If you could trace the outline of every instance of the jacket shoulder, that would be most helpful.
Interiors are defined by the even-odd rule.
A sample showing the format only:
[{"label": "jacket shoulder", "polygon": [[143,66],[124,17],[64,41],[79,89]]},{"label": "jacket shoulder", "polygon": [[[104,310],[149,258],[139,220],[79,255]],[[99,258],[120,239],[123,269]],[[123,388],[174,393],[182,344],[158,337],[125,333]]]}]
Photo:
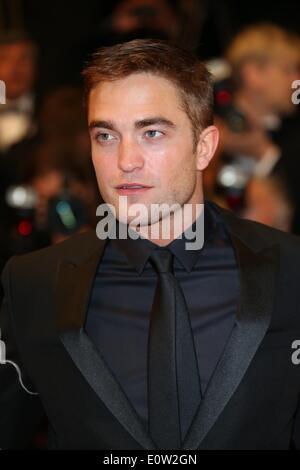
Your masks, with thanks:
[{"label": "jacket shoulder", "polygon": [[267,242],[275,243],[279,243],[280,245],[285,246],[297,249],[295,250],[300,250],[300,236],[282,231],[278,229],[268,226],[264,224],[246,219],[243,219],[243,223],[245,224],[245,229],[252,233],[252,234],[256,233],[259,237]]},{"label": "jacket shoulder", "polygon": [[13,256],[6,264],[2,274],[2,280],[5,285],[5,283],[10,271],[14,276],[26,278],[43,278],[47,275],[55,274],[59,263],[65,261],[72,261],[79,264],[90,256],[95,250],[100,248],[102,241],[97,238],[95,231],[91,230],[84,233],[74,235],[67,239],[54,245],[26,254],[18,255]]},{"label": "jacket shoulder", "polygon": [[281,230],[268,226],[264,224],[240,217],[233,212],[229,210],[213,204],[215,210],[219,213],[226,224],[230,232],[235,234],[250,246],[258,249],[276,244],[280,244],[281,248],[291,250],[300,254],[300,236],[281,231]]}]

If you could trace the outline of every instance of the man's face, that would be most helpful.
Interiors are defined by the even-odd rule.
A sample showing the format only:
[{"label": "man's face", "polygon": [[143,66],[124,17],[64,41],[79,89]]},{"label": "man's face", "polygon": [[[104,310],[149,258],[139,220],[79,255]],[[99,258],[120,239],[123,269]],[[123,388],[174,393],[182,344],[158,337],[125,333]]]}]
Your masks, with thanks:
[{"label": "man's face", "polygon": [[[90,95],[88,116],[92,146],[92,158],[100,191],[105,202],[113,205],[116,210],[116,215],[119,220],[118,206],[120,195],[127,196],[127,207],[134,203],[143,203],[150,213],[150,205],[166,203],[170,205],[177,203],[181,206],[187,203],[202,203],[202,193],[200,173],[197,169],[197,154],[193,148],[193,138],[191,122],[186,114],[181,108],[181,101],[176,87],[167,79],[147,73],[136,73],[120,80],[102,83],[92,90]],[[127,184],[147,186],[140,189],[118,189],[118,186]],[[144,220],[140,225],[148,225],[149,221]]]},{"label": "man's face", "polygon": [[297,55],[287,52],[285,56],[277,59],[275,58],[263,66],[259,71],[259,86],[264,100],[270,112],[273,112],[281,114],[290,114],[294,112],[296,108],[291,99],[292,93],[293,92],[292,85],[293,81],[299,78],[299,64]]},{"label": "man's face", "polygon": [[35,76],[35,63],[33,47],[29,42],[21,42],[16,44],[6,45],[0,45],[0,79],[4,81],[6,85],[6,94],[8,99],[14,99],[19,97],[23,94],[31,91]]}]

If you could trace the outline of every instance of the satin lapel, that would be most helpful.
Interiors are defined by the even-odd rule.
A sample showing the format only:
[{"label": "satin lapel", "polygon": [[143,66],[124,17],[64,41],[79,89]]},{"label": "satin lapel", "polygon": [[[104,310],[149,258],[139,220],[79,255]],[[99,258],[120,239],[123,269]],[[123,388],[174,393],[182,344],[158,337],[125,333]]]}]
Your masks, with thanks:
[{"label": "satin lapel", "polygon": [[100,249],[96,252],[85,262],[78,264],[69,260],[61,262],[57,276],[57,284],[56,289],[58,306],[57,323],[59,330],[72,329],[80,329],[84,325],[90,293],[92,286],[98,263],[102,254],[102,248],[100,245]]},{"label": "satin lapel", "polygon": [[84,326],[88,305],[89,298],[95,273],[106,243],[98,242],[97,248],[85,262],[78,264],[70,260],[61,263],[57,277],[57,323],[60,340],[78,369],[94,391],[104,403],[114,416],[139,444],[147,449],[155,449],[155,445],[149,436],[140,418],[131,404],[98,350],[94,345],[85,331]]},{"label": "satin lapel", "polygon": [[140,418],[133,407],[98,351],[86,333],[82,329],[78,331],[70,331],[61,333],[61,339],[65,347],[78,368],[94,391],[104,403],[105,405],[134,439],[145,449],[155,449],[155,445],[149,436]]},{"label": "satin lapel", "polygon": [[275,245],[257,253],[250,248],[239,238],[231,233],[231,237],[236,252],[240,275],[241,294],[239,310],[234,328],[220,360],[216,368],[183,444],[183,449],[197,449],[213,426],[242,380],[264,336],[269,325],[274,301],[276,282],[279,266],[279,246]]}]

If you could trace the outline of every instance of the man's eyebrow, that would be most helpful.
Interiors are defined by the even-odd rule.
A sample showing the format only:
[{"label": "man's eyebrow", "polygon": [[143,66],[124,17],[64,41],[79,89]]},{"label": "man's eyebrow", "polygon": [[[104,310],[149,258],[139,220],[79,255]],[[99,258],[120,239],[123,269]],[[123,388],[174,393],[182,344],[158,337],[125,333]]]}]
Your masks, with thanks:
[{"label": "man's eyebrow", "polygon": [[[176,128],[176,125],[171,121],[170,120],[160,116],[156,116],[158,117],[151,117],[139,120],[135,122],[135,128],[138,129],[154,125],[163,125],[167,127],[174,128],[172,129]],[[109,120],[108,121],[104,120],[93,120],[95,121],[91,121],[89,125],[89,129],[91,130],[95,128],[102,128],[112,130],[117,130],[113,122]]]},{"label": "man's eyebrow", "polygon": [[163,125],[167,127],[174,128],[176,127],[174,123],[171,121],[163,117],[159,116],[157,117],[152,117],[143,119],[135,122],[135,128],[140,129],[144,127],[146,127],[154,125]]},{"label": "man's eyebrow", "polygon": [[103,128],[112,130],[116,130],[112,121],[98,120],[94,120],[89,123],[89,129],[91,130],[95,128]]}]

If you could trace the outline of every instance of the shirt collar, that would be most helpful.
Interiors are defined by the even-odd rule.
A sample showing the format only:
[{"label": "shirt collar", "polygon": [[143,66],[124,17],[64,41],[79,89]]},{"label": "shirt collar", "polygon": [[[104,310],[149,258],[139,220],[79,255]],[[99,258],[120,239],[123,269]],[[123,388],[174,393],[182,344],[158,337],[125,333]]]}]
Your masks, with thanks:
[{"label": "shirt collar", "polygon": [[[205,201],[204,206],[204,243],[202,248],[197,249],[187,250],[185,246],[186,242],[190,243],[194,240],[185,236],[187,231],[183,233],[181,238],[177,238],[175,239],[165,247],[169,249],[188,272],[191,272],[197,261],[202,250],[215,243],[218,239],[223,238],[225,232],[219,229],[218,221],[215,213],[212,209],[209,201]],[[128,237],[125,239],[112,239],[111,242],[116,248],[126,256],[130,265],[141,275],[151,254],[152,250],[156,249],[158,245],[145,238],[138,237],[136,240]],[[196,229],[196,220],[189,230],[192,229],[194,234]],[[117,220],[117,234],[119,229]]]}]

